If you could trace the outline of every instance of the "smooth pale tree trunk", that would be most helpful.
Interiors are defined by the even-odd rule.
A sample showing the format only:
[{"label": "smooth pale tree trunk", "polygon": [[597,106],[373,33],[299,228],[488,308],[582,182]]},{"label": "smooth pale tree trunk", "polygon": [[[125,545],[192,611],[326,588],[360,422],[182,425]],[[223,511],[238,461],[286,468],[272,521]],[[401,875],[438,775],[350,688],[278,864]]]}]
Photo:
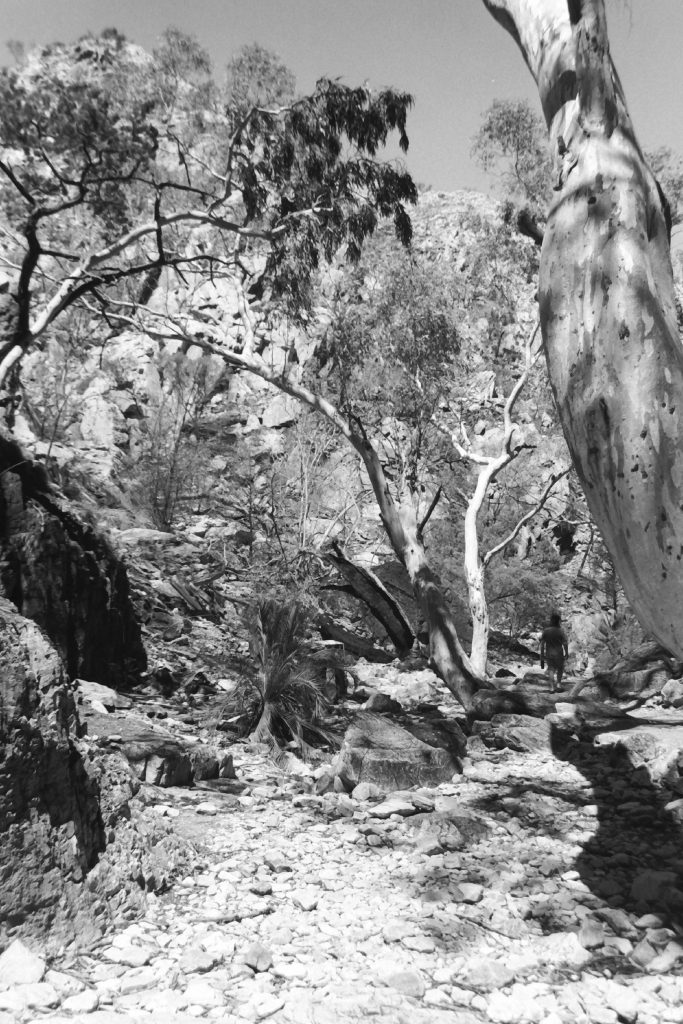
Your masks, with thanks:
[{"label": "smooth pale tree trunk", "polygon": [[668,649],[683,658],[683,351],[678,331],[668,237],[660,193],[635,138],[621,88],[609,54],[604,0],[483,0],[490,12],[515,38],[538,86],[556,165],[555,193],[542,246],[539,288],[540,314],[550,379],[563,429],[589,506],[612,557],[627,596],[642,624]]},{"label": "smooth pale tree trunk", "polygon": [[485,569],[480,561],[476,566],[470,567],[466,565],[466,574],[470,613],[472,621],[472,640],[470,654],[470,660],[474,672],[480,675],[485,675],[488,653],[490,627],[485,585]]},{"label": "smooth pale tree trunk", "polygon": [[492,458],[484,458],[480,468],[474,493],[467,505],[464,520],[464,538],[465,542],[464,565],[468,590],[469,607],[472,624],[472,639],[470,651],[470,660],[474,672],[481,676],[485,676],[488,651],[490,626],[485,584],[485,575],[486,567],[480,553],[478,530],[478,517],[490,485],[502,469],[514,459],[511,446],[513,424],[506,437],[507,442],[499,456]]},{"label": "smooth pale tree trunk", "polygon": [[[480,466],[474,492],[467,504],[464,520],[464,534],[465,546],[464,565],[468,589],[469,604],[473,630],[470,659],[473,670],[478,676],[485,677],[489,641],[490,625],[485,583],[486,566],[495,553],[503,549],[501,544],[482,558],[479,545],[478,518],[490,486],[504,469],[517,458],[525,445],[514,445],[514,436],[517,428],[512,416],[517,401],[529,377],[531,368],[538,356],[532,357],[532,347],[538,330],[536,326],[526,345],[525,368],[507,398],[503,410],[503,437],[499,453],[492,457],[473,452],[465,433],[466,447],[453,437],[454,446],[462,458],[467,459]],[[535,509],[540,510],[549,490]],[[512,540],[521,526],[520,522],[511,535]]]}]

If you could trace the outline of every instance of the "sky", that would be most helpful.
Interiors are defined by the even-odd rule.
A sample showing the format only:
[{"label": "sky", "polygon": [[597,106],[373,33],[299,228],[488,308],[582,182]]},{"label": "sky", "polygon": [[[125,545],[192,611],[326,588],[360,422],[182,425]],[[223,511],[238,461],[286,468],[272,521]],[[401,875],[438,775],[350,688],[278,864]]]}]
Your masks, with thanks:
[{"label": "sky", "polygon": [[[149,50],[166,27],[173,25],[195,36],[209,52],[218,73],[241,46],[256,42],[274,51],[295,74],[299,91],[309,91],[319,77],[339,77],[348,85],[393,86],[412,93],[416,101],[408,122],[410,149],[405,163],[417,183],[445,191],[489,186],[470,156],[471,144],[485,110],[495,98],[526,98],[540,111],[534,84],[511,38],[493,20],[479,0],[177,0],[0,0],[0,63],[12,63],[5,44],[13,39],[28,45],[72,41],[87,32],[113,27]],[[683,154],[683,0],[607,0],[612,51],[641,143],[649,150],[664,144]]]}]

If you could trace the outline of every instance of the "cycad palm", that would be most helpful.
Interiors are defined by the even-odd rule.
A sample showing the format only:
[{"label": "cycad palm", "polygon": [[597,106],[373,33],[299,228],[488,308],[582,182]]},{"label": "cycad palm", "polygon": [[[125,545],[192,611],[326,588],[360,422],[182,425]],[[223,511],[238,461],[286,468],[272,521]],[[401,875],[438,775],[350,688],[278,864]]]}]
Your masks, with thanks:
[{"label": "cycad palm", "polygon": [[272,599],[265,599],[256,606],[251,627],[250,648],[256,670],[254,679],[246,680],[225,712],[239,712],[242,735],[251,734],[255,740],[267,743],[272,749],[278,749],[294,740],[303,755],[308,753],[310,740],[314,737],[327,738],[319,725],[326,706],[322,683],[316,670],[313,648],[305,636],[307,621],[305,610],[297,603],[286,605]]}]

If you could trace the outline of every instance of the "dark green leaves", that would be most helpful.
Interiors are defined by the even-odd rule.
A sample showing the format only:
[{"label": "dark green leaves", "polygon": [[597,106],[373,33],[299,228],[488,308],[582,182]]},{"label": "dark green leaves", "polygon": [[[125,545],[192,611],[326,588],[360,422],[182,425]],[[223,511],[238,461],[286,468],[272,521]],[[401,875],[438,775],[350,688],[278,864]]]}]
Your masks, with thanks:
[{"label": "dark green leaves", "polygon": [[24,200],[44,217],[66,204],[85,203],[108,220],[110,228],[125,224],[125,197],[122,192],[124,185],[150,165],[157,149],[157,131],[150,118],[152,99],[134,90],[127,96],[125,67],[117,56],[116,41],[111,41],[115,52],[110,61],[99,62],[91,70],[85,61],[74,62],[63,53],[52,54],[27,66],[0,70],[0,132],[4,145],[4,162],[13,169],[17,182],[21,184]]},{"label": "dark green leaves", "polygon": [[[24,304],[35,302],[37,278],[41,275],[46,291],[66,280],[68,293],[60,296],[59,311],[95,291],[101,306],[116,296],[134,306],[142,294],[149,303],[147,283],[175,274],[186,287],[190,272],[194,278],[237,275],[247,291],[257,278],[262,314],[306,318],[319,265],[343,254],[354,263],[382,218],[391,218],[402,245],[411,242],[411,223],[405,206],[416,201],[416,187],[402,167],[379,160],[380,151],[394,131],[403,150],[407,149],[406,120],[412,97],[389,88],[378,93],[322,78],[311,95],[294,99],[294,78],[276,57],[256,45],[243,50],[230,62],[226,83],[215,83],[207,55],[191,37],[171,28],[152,57],[113,31],[68,46],[57,44],[28,55],[18,68],[0,71],[0,208],[19,242],[10,259],[21,267]],[[137,289],[136,277],[147,284]]]}]

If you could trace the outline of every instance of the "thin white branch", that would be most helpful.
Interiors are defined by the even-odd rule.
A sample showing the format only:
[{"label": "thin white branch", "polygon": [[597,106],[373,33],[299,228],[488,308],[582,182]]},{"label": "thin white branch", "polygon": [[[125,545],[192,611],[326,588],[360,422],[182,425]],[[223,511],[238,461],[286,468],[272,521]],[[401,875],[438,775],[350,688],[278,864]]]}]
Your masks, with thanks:
[{"label": "thin white branch", "polygon": [[556,484],[571,471],[571,466],[552,476],[534,507],[527,512],[518,522],[506,537],[499,543],[486,552],[482,559],[482,565],[487,566],[495,555],[502,551],[515,540],[523,527],[527,523],[537,515],[542,509]]},{"label": "thin white branch", "polygon": [[252,358],[254,354],[256,332],[254,320],[250,306],[241,281],[235,276],[235,284],[237,292],[238,308],[240,317],[245,333],[245,340],[243,348],[243,354],[245,358]]},{"label": "thin white branch", "polygon": [[521,392],[528,380],[531,369],[538,357],[538,352],[532,356],[532,348],[540,327],[540,321],[535,327],[525,346],[525,368],[509,395],[504,407],[503,415],[504,423],[504,446],[507,453],[512,455],[512,440],[516,425],[512,420],[512,412]]}]

